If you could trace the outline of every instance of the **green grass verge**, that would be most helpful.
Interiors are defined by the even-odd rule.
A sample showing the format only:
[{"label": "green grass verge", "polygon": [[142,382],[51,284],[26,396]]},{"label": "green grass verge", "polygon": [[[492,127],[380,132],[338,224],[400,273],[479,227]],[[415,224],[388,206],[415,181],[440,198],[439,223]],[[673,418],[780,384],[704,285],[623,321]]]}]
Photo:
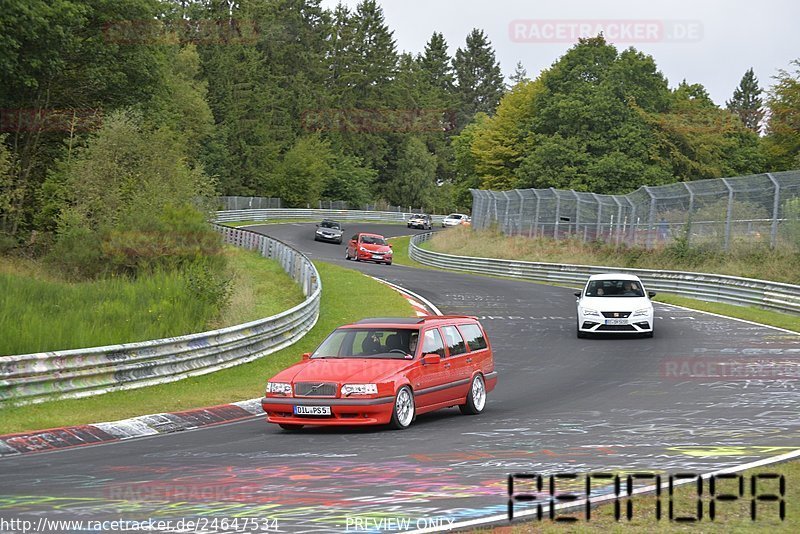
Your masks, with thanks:
[{"label": "green grass verge", "polygon": [[[120,419],[144,414],[175,411],[220,404],[262,396],[267,379],[280,370],[298,361],[302,353],[312,351],[337,326],[372,316],[409,316],[414,314],[410,304],[394,290],[358,272],[322,262],[315,262],[323,282],[320,319],[314,328],[302,339],[292,346],[253,362],[221,371],[168,384],[126,391],[120,391],[83,399],[63,400],[22,407],[0,407],[0,434]],[[369,302],[364,299],[365,293],[370,295]]]},{"label": "green grass verge", "polygon": [[7,355],[90,347],[133,342],[170,337],[232,325],[273,315],[294,306],[303,300],[302,291],[283,270],[278,262],[262,258],[258,253],[231,248],[225,248],[232,291],[229,303],[221,312],[216,305],[195,298],[190,278],[182,272],[161,272],[133,279],[119,277],[83,282],[69,282],[48,271],[41,264],[28,260],[0,259],[0,355]]},{"label": "green grass verge", "polygon": [[[661,519],[657,521],[655,512],[657,499],[655,495],[641,495],[632,497],[633,517],[629,522],[626,517],[626,500],[620,500],[622,518],[617,522],[613,504],[604,504],[592,510],[590,520],[585,520],[585,511],[574,515],[563,514],[564,517],[573,517],[578,521],[570,523],[561,523],[548,520],[532,521],[504,527],[476,529],[472,532],[492,532],[498,534],[516,534],[561,532],[580,533],[609,532],[711,532],[730,533],[763,531],[795,533],[800,531],[800,462],[794,461],[744,471],[745,493],[737,502],[716,502],[715,521],[711,521],[709,515],[709,496],[708,481],[704,481],[703,504],[703,520],[693,523],[669,522],[669,494],[663,490],[660,498],[662,508]],[[777,502],[758,502],[756,522],[751,519],[750,506],[750,481],[753,474],[776,474],[785,476],[786,490],[784,498],[786,509],[784,522],[779,519]],[[695,483],[676,488],[673,498],[674,516],[692,516],[696,512],[698,496]],[[778,480],[758,480],[758,493],[778,493]],[[738,494],[737,482],[733,480],[718,481],[717,494],[728,493]]]}]

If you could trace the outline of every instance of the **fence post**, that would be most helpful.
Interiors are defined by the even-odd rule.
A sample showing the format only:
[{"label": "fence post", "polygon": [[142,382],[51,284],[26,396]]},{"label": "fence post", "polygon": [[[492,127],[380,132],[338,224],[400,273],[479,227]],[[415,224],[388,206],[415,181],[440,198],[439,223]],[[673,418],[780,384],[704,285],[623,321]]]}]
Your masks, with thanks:
[{"label": "fence post", "polygon": [[601,203],[600,198],[597,193],[592,193],[593,197],[597,203],[598,207],[596,218],[597,220],[596,230],[596,234],[595,239],[597,240],[601,239],[602,231],[602,225],[601,221],[602,217],[602,201]]},{"label": "fence post", "polygon": [[686,236],[686,245],[690,245],[691,235],[692,220],[694,207],[695,195],[693,191],[689,186],[687,182],[683,182],[683,183],[689,194],[689,205],[687,221]]},{"label": "fence post", "polygon": [[510,218],[509,214],[510,206],[510,197],[507,191],[503,191],[502,193],[506,203],[504,213],[503,230],[506,235],[510,235]]},{"label": "fence post", "polygon": [[531,189],[536,197],[536,207],[534,225],[534,235],[538,233],[540,208],[541,198],[538,193],[536,189]]},{"label": "fence post", "polygon": [[[580,207],[581,201],[579,196],[574,189],[570,189],[570,193],[571,192],[575,198],[576,203],[575,206],[575,235],[578,235],[579,231],[580,219]],[[585,240],[585,231],[584,233],[584,242]]]},{"label": "fence post", "polygon": [[525,198],[524,197],[519,189],[515,189],[516,194],[519,196],[520,202],[520,207],[518,217],[518,222],[517,226],[519,234],[522,235],[523,229],[522,231],[523,225],[523,218],[524,202]]},{"label": "fence post", "polygon": [[[612,198],[617,205],[617,217],[616,240],[616,244],[619,245],[620,238],[622,229],[622,222],[623,224],[622,213],[623,209],[622,204],[619,200],[617,195],[612,195]],[[613,230],[613,222],[610,234],[611,237]]]},{"label": "fence post", "polygon": [[555,196],[556,200],[555,218],[554,227],[554,240],[559,240],[558,234],[560,219],[560,197],[555,189],[551,187],[550,189]]},{"label": "fence post", "polygon": [[644,190],[647,192],[650,197],[650,207],[648,219],[648,231],[646,239],[646,248],[651,249],[653,247],[655,224],[656,201],[656,197],[652,193],[649,186],[643,186]]},{"label": "fence post", "polygon": [[731,223],[733,203],[734,193],[733,189],[725,178],[722,178],[721,180],[728,190],[728,203],[727,207],[725,224],[724,243],[724,250],[727,251],[729,250]]},{"label": "fence post", "polygon": [[780,183],[775,179],[771,173],[766,173],[767,177],[770,179],[774,186],[773,213],[771,228],[771,235],[770,240],[771,248],[775,248],[777,245],[777,233],[779,216],[780,202]]}]

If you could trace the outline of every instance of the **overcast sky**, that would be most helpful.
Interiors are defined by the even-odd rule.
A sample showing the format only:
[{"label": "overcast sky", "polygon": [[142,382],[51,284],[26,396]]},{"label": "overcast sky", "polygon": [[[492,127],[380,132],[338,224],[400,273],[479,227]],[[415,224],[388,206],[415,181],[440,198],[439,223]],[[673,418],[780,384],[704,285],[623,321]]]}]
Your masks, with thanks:
[{"label": "overcast sky", "polygon": [[[763,88],[770,86],[779,68],[789,70],[791,60],[800,58],[800,0],[653,0],[649,1],[609,0],[379,0],[400,51],[421,52],[433,31],[442,31],[450,47],[451,55],[464,44],[467,33],[474,27],[483,29],[491,40],[504,73],[507,77],[513,72],[517,61],[521,61],[531,78],[552,64],[573,44],[572,33],[587,28],[604,28],[607,38],[615,32],[621,36],[616,45],[621,49],[632,46],[654,57],[657,65],[673,87],[685,78],[689,83],[702,83],[720,106],[729,98],[746,70],[752,66]],[[323,0],[323,6],[333,8],[339,0]],[[359,0],[341,0],[354,9]]]}]

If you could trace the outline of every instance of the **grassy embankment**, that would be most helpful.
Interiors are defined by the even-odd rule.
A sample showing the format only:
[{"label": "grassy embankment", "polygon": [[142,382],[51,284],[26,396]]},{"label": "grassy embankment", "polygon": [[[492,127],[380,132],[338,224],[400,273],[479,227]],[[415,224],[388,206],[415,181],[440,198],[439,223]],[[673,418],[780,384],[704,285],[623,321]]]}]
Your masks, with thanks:
[{"label": "grassy embankment", "polygon": [[[411,307],[397,292],[357,272],[322,262],[316,262],[324,287],[319,321],[307,335],[294,345],[256,361],[229,369],[164,385],[111,393],[83,399],[65,400],[20,407],[0,407],[0,434],[126,418],[142,414],[175,411],[236,401],[261,396],[267,379],[276,372],[298,361],[302,353],[311,351],[337,326],[373,315],[392,316],[405,316],[413,314]],[[255,272],[268,262],[256,257]],[[362,298],[367,292],[371,296],[368,303]],[[253,297],[256,302],[262,299]]]},{"label": "grassy embankment", "polygon": [[68,282],[33,260],[0,259],[0,355],[18,354],[89,347],[169,337],[233,325],[276,314],[303,301],[302,291],[283,270],[278,262],[264,259],[256,253],[233,248],[225,248],[229,267],[226,275],[231,281],[230,301],[221,312],[216,306],[196,298],[192,290],[192,279],[179,272],[164,272],[132,279],[121,277],[82,282]]}]

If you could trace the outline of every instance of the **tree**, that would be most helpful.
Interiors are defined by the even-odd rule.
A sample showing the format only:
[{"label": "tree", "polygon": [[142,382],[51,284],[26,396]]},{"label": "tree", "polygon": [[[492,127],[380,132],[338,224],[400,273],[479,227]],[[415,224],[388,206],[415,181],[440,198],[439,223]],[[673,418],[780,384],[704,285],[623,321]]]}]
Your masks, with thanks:
[{"label": "tree", "polygon": [[191,263],[203,256],[217,254],[220,240],[206,224],[208,213],[201,210],[196,199],[207,199],[214,195],[214,183],[199,170],[190,168],[185,161],[183,142],[169,129],[153,129],[146,125],[139,114],[131,111],[119,111],[108,116],[99,132],[90,139],[85,148],[77,149],[69,160],[61,160],[47,180],[57,184],[63,198],[58,215],[57,240],[49,258],[68,273],[80,277],[116,272],[135,274],[143,270],[158,267],[172,267],[185,263]]},{"label": "tree", "polygon": [[543,89],[542,82],[520,81],[502,98],[494,116],[481,123],[481,127],[475,129],[470,147],[471,153],[474,158],[474,170],[480,178],[480,188],[502,190],[516,187],[518,179],[516,173],[518,167],[525,157],[530,146],[525,142],[535,110],[534,103],[537,96]]},{"label": "tree", "polygon": [[335,154],[331,166],[331,173],[326,182],[321,196],[325,199],[346,201],[351,207],[364,205],[375,198],[375,192],[373,186],[377,173],[373,169],[363,166],[362,162],[354,156]]},{"label": "tree", "polygon": [[795,68],[794,72],[781,70],[776,78],[776,82],[770,91],[768,98],[768,104],[770,112],[765,143],[771,169],[776,171],[800,168],[800,59],[791,62]]},{"label": "tree", "polygon": [[457,83],[457,93],[460,104],[458,124],[462,127],[478,112],[492,114],[497,106],[504,91],[504,79],[490,42],[484,32],[474,28],[466,38],[466,46],[457,50],[453,62]]},{"label": "tree", "polygon": [[334,156],[329,143],[315,135],[309,135],[298,139],[294,146],[285,154],[281,162],[276,167],[271,183],[270,193],[284,200],[289,207],[304,207],[316,205],[320,199],[325,188],[328,179],[331,175]]},{"label": "tree", "polygon": [[530,80],[527,75],[527,71],[524,67],[521,61],[518,61],[515,67],[515,71],[510,78],[511,83],[508,88],[509,90],[521,83]]},{"label": "tree", "polygon": [[386,186],[386,197],[389,202],[396,205],[428,208],[429,204],[429,198],[435,186],[434,179],[436,168],[436,158],[427,149],[424,143],[416,137],[410,136],[402,147],[397,164],[397,173]]},{"label": "tree", "polygon": [[76,0],[5,0],[0,11],[0,25],[3,29],[0,41],[0,109],[15,117],[4,125],[9,134],[5,142],[12,151],[15,162],[13,181],[18,192],[9,208],[15,216],[3,218],[4,230],[12,234],[24,233],[32,229],[33,216],[37,211],[37,191],[64,149],[64,140],[74,146],[101,122],[102,116],[124,107],[148,101],[160,81],[159,59],[163,50],[158,46],[135,46],[117,39],[105,29],[116,21],[155,21],[160,9],[157,0],[122,0],[115,2]]},{"label": "tree", "polygon": [[426,44],[424,51],[419,60],[422,76],[422,80],[430,87],[439,90],[440,94],[447,95],[453,91],[454,87],[454,77],[451,59],[448,52],[447,43],[442,33],[434,32],[429,40]]},{"label": "tree", "polygon": [[726,106],[728,110],[738,115],[744,125],[758,135],[761,130],[761,123],[764,117],[763,103],[761,96],[762,92],[752,67],[744,75],[739,85],[734,91],[732,99],[726,102]]}]

